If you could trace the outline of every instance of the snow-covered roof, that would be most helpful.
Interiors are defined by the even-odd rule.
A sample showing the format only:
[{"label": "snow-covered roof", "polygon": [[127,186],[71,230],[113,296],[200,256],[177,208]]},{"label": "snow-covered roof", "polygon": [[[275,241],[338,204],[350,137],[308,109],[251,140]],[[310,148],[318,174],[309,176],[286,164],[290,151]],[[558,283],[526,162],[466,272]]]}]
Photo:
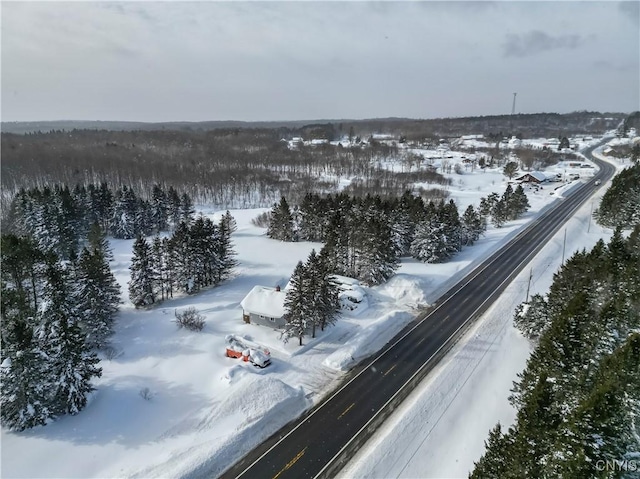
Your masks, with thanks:
[{"label": "snow-covered roof", "polygon": [[334,282],[345,285],[359,285],[360,281],[356,279],[340,275],[334,274],[330,276],[332,277],[331,278]]},{"label": "snow-covered roof", "polygon": [[275,318],[281,318],[285,313],[284,303],[286,291],[278,291],[274,288],[259,286],[255,286],[245,297],[240,303],[241,307],[247,312]]},{"label": "snow-covered roof", "polygon": [[520,180],[524,178],[528,175],[532,177],[541,182],[547,180],[548,178],[546,174],[542,172],[538,171],[534,171],[525,174],[518,178],[516,179]]}]

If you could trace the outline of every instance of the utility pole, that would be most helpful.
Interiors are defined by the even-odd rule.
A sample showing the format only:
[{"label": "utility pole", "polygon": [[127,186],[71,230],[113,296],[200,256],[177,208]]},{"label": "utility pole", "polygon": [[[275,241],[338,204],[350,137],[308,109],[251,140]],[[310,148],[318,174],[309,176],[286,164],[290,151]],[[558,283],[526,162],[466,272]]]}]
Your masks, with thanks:
[{"label": "utility pole", "polygon": [[588,234],[590,231],[590,226],[593,213],[593,200],[591,203],[591,211],[589,216],[588,229]]},{"label": "utility pole", "polygon": [[561,265],[564,265],[565,252],[566,246],[566,239],[567,231],[565,227],[564,237],[563,248],[562,256],[562,260]]},{"label": "utility pole", "polygon": [[[513,100],[511,113],[510,120],[510,129],[513,130],[513,117],[515,113],[516,97],[517,93],[514,92],[513,95]],[[513,131],[511,131],[510,134],[513,134]]]},{"label": "utility pole", "polygon": [[532,269],[531,267],[529,278],[527,287],[525,303],[528,303],[530,288],[532,277]]}]

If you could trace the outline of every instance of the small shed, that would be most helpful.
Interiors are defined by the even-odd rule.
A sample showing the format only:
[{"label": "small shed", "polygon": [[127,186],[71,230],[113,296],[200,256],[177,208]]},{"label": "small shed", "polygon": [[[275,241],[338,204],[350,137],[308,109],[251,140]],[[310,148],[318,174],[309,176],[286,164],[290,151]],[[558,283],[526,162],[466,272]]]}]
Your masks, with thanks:
[{"label": "small shed", "polygon": [[254,286],[253,288],[240,303],[243,310],[243,318],[244,322],[257,324],[277,328],[283,328],[286,323],[284,318],[285,310],[284,304],[286,292],[281,290],[280,287],[273,288],[262,286]]},{"label": "small shed", "polygon": [[516,181],[523,183],[523,182],[530,183],[538,184],[544,182],[548,180],[547,176],[543,173],[538,171],[533,171],[535,172],[530,172],[523,175],[517,178],[516,177]]}]

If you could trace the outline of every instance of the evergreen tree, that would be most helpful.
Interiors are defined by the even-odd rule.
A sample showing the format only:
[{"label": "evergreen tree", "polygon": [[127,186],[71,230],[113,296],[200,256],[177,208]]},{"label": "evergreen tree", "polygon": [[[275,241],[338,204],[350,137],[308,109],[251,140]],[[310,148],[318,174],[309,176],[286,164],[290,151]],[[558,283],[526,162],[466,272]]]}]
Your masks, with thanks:
[{"label": "evergreen tree", "polygon": [[312,329],[312,338],[316,337],[316,328],[320,327],[322,331],[328,325],[334,324],[339,309],[337,288],[326,268],[326,266],[323,256],[316,254],[315,250],[312,250],[303,268],[303,281],[302,288],[307,301],[305,305],[308,311],[307,324],[310,324]]},{"label": "evergreen tree", "polygon": [[548,326],[550,321],[548,315],[548,306],[543,296],[538,294],[534,294],[528,303],[522,303],[516,309],[514,320],[514,326],[521,331],[524,336],[533,340],[537,339]]},{"label": "evergreen tree", "polygon": [[452,199],[449,203],[441,203],[438,212],[438,217],[444,227],[444,235],[447,246],[446,258],[449,258],[457,252],[461,250],[463,233],[462,224],[460,220],[459,213],[455,203]]},{"label": "evergreen tree", "polygon": [[92,200],[93,207],[92,208],[99,219],[100,224],[103,231],[109,231],[110,219],[113,215],[112,212],[114,205],[114,197],[113,193],[106,182],[103,182],[97,190],[95,196]]},{"label": "evergreen tree", "polygon": [[182,222],[189,226],[193,223],[195,216],[195,210],[193,202],[186,192],[181,195],[180,200],[180,222]]},{"label": "evergreen tree", "polygon": [[135,236],[140,235],[149,236],[154,230],[154,222],[152,214],[153,214],[152,208],[149,202],[141,199],[137,197],[135,213],[134,228]]},{"label": "evergreen tree", "polygon": [[194,290],[195,282],[194,267],[195,269],[194,250],[191,245],[191,229],[183,222],[181,222],[170,239],[170,248],[171,256],[169,260],[172,264],[174,290],[191,294],[190,293]]},{"label": "evergreen tree", "polygon": [[449,254],[449,246],[447,242],[446,231],[446,226],[436,218],[424,221],[417,225],[414,240],[411,245],[411,253],[413,257],[421,261],[429,263],[437,263],[446,259]]},{"label": "evergreen tree", "polygon": [[560,139],[560,142],[558,146],[558,151],[562,151],[561,150],[566,148],[566,149],[570,148],[570,143],[567,137],[566,136],[562,136]]},{"label": "evergreen tree", "polygon": [[230,234],[234,233],[237,229],[237,223],[235,219],[227,209],[225,213],[222,217],[220,221],[221,225],[220,226],[227,230]]},{"label": "evergreen tree", "polygon": [[474,244],[486,230],[486,223],[479,213],[474,209],[473,205],[469,205],[465,211],[461,219],[462,237],[462,244],[469,246]]},{"label": "evergreen tree", "polygon": [[155,184],[152,191],[151,208],[151,219],[153,227],[153,231],[157,233],[159,232],[168,230],[169,206],[167,196],[165,192],[160,185]]},{"label": "evergreen tree", "polygon": [[77,414],[86,404],[88,394],[94,390],[90,382],[92,378],[101,376],[101,369],[97,366],[99,359],[95,353],[90,353],[85,342],[85,337],[80,328],[80,314],[74,301],[75,295],[68,281],[68,274],[54,260],[48,260],[46,276],[47,282],[43,292],[43,299],[39,312],[39,328],[36,334],[40,348],[46,357],[47,388],[49,388],[51,411],[57,414]]},{"label": "evergreen tree", "polygon": [[399,265],[399,262],[389,226],[384,219],[376,215],[371,211],[358,227],[351,227],[356,233],[351,241],[353,245],[353,261],[354,267],[351,275],[371,285],[380,284],[392,276]]},{"label": "evergreen tree", "polygon": [[188,246],[192,263],[191,269],[193,271],[194,283],[193,293],[201,287],[217,283],[219,280],[219,273],[221,269],[220,258],[218,252],[219,244],[219,230],[210,219],[200,216],[194,223],[189,232],[189,237]]},{"label": "evergreen tree", "polygon": [[511,445],[511,434],[503,434],[499,423],[489,432],[489,436],[485,443],[485,453],[475,465],[473,470],[469,477],[472,479],[501,479],[513,477],[512,458],[509,453]]},{"label": "evergreen tree", "polygon": [[517,163],[512,161],[513,162],[509,162],[504,166],[503,170],[503,174],[510,180],[515,176],[519,168]]},{"label": "evergreen tree", "polygon": [[228,210],[220,221],[216,232],[217,234],[214,239],[215,251],[217,258],[217,270],[215,276],[216,283],[228,279],[239,262],[235,258],[237,253],[234,251],[231,235],[237,228],[235,220]]},{"label": "evergreen tree", "polygon": [[174,228],[177,228],[181,221],[181,200],[179,195],[173,186],[170,186],[167,194],[168,210],[168,215]]},{"label": "evergreen tree", "polygon": [[174,257],[172,241],[166,237],[162,239],[162,258],[161,277],[164,283],[164,288],[167,298],[172,298],[173,296],[174,285],[176,284],[176,274],[172,259]]},{"label": "evergreen tree", "polygon": [[528,199],[522,185],[518,185],[515,190],[512,194],[508,195],[507,206],[507,216],[509,220],[514,220],[519,218],[527,211],[530,206]]},{"label": "evergreen tree", "polygon": [[328,270],[338,274],[347,274],[349,266],[349,242],[345,216],[341,210],[337,210],[331,217],[329,223],[326,242],[321,251],[325,259]]},{"label": "evergreen tree", "polygon": [[136,220],[137,203],[135,195],[131,189],[123,186],[115,196],[111,218],[110,227],[111,234],[116,238],[121,239],[130,239],[135,237],[136,229],[135,219]]},{"label": "evergreen tree", "polygon": [[[40,425],[45,425],[56,415],[50,406],[49,395],[50,391],[47,379],[47,364],[44,356],[33,336],[33,332],[26,322],[22,322],[22,341],[11,344],[10,350],[3,351],[3,359],[0,368],[0,418],[3,426],[11,430],[20,431]],[[3,329],[7,328],[7,324],[3,324]]]},{"label": "evergreen tree", "polygon": [[295,240],[293,225],[293,217],[289,205],[284,196],[281,198],[280,203],[273,206],[271,213],[269,225],[267,231],[267,236],[273,239],[290,242]]},{"label": "evergreen tree", "polygon": [[501,228],[508,219],[508,214],[507,203],[501,199],[493,203],[491,210],[491,221],[495,228]]},{"label": "evergreen tree", "polygon": [[[45,380],[45,371],[43,357],[33,336],[33,329],[36,324],[35,316],[37,301],[30,302],[31,293],[22,283],[28,274],[22,268],[24,260],[14,257],[20,254],[20,248],[14,250],[9,246],[20,245],[19,239],[11,235],[4,235],[2,245],[3,266],[2,273],[2,289],[0,294],[2,322],[1,326],[0,389],[0,418],[3,426],[11,430],[19,431],[32,427],[45,424],[53,415],[48,405],[47,396],[48,390]],[[7,262],[8,258],[11,271],[7,272]],[[29,240],[25,238],[25,244],[30,244]]]},{"label": "evergreen tree", "polygon": [[544,466],[553,452],[553,440],[562,421],[562,414],[555,399],[554,384],[543,372],[534,388],[526,399],[523,407],[519,409],[513,448],[513,454],[519,458],[517,465],[520,477],[544,477]]},{"label": "evergreen tree", "polygon": [[102,348],[107,344],[108,338],[113,334],[113,326],[120,299],[120,288],[109,267],[107,260],[99,249],[91,251],[85,248],[82,252],[78,263],[77,284],[79,289],[78,296],[81,305],[80,310],[82,314],[81,326],[86,335],[86,341],[89,348]]},{"label": "evergreen tree", "polygon": [[491,211],[493,207],[495,202],[496,202],[500,199],[496,192],[489,195],[489,196],[481,198],[478,210],[479,215],[485,220],[490,217]]},{"label": "evergreen tree", "polygon": [[332,275],[328,268],[327,260],[321,252],[316,257],[317,261],[310,267],[311,273],[317,277],[318,289],[318,301],[314,306],[319,312],[319,322],[322,332],[326,326],[335,324],[340,307],[338,296],[338,288],[332,277]]},{"label": "evergreen tree", "polygon": [[129,283],[129,298],[136,308],[145,306],[155,303],[155,298],[154,287],[156,280],[152,266],[151,250],[149,245],[144,237],[140,236],[135,240],[133,247],[133,253],[130,267],[131,275],[131,279]]},{"label": "evergreen tree", "polygon": [[309,298],[307,298],[305,284],[305,269],[302,262],[298,262],[290,281],[290,286],[286,293],[284,305],[286,311],[284,317],[286,324],[282,336],[285,342],[292,338],[298,338],[300,347],[302,346],[304,336],[306,336],[309,324]]},{"label": "evergreen tree", "polygon": [[60,235],[57,239],[57,248],[54,250],[64,259],[68,259],[73,255],[77,255],[80,237],[85,237],[87,228],[81,220],[81,215],[77,208],[68,186],[61,188],[56,188],[54,195],[54,199],[56,207],[55,216],[55,220],[58,224],[56,229]]},{"label": "evergreen tree", "polygon": [[166,265],[168,258],[167,252],[165,250],[165,244],[159,236],[155,236],[151,245],[151,268],[153,272],[153,276],[156,280],[154,287],[154,292],[155,296],[163,300],[169,297],[168,290],[167,266]]},{"label": "evergreen tree", "polygon": [[301,240],[312,241],[320,241],[324,240],[323,217],[326,213],[323,207],[327,202],[323,201],[316,195],[308,192],[304,197],[300,205],[299,212],[299,216],[298,235]]},{"label": "evergreen tree", "polygon": [[594,215],[599,224],[612,228],[619,227],[625,229],[631,229],[636,225],[640,224],[640,163],[637,163],[623,170],[613,178],[610,188],[606,191],[602,198],[600,206]]},{"label": "evergreen tree", "polygon": [[[31,237],[20,237],[10,234],[3,235],[0,245],[2,267],[0,271],[3,289],[6,293],[0,296],[0,300],[4,317],[6,309],[16,307],[21,311],[29,308],[34,314],[39,305],[39,299],[41,287],[42,266],[44,262],[44,255]],[[18,299],[19,305],[12,305],[12,299]],[[16,295],[11,295],[7,291],[15,291]]]},{"label": "evergreen tree", "polygon": [[89,229],[87,237],[88,247],[90,251],[99,251],[107,261],[113,260],[113,253],[105,233],[98,222],[94,222]]}]

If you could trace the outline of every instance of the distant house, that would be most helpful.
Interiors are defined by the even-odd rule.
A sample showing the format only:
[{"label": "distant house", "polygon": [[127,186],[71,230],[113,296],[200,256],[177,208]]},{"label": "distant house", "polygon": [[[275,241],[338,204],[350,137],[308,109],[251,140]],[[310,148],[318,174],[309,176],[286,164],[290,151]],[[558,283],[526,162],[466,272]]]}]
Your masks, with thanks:
[{"label": "distant house", "polygon": [[283,328],[287,322],[283,317],[285,313],[284,303],[286,292],[281,290],[279,286],[275,288],[260,286],[255,286],[245,297],[240,303],[243,310],[243,318],[244,322],[277,328]]},{"label": "distant house", "polygon": [[516,177],[516,181],[523,183],[532,183],[537,184],[548,181],[548,177],[543,173],[538,171],[533,172],[527,173],[517,178]]},{"label": "distant house", "polygon": [[288,148],[292,150],[295,150],[303,146],[304,142],[303,138],[299,137],[293,137],[292,139],[288,141]]},{"label": "distant house", "polygon": [[508,147],[511,148],[517,148],[521,147],[522,143],[522,141],[518,138],[516,136],[512,136],[512,138],[508,140]]}]

